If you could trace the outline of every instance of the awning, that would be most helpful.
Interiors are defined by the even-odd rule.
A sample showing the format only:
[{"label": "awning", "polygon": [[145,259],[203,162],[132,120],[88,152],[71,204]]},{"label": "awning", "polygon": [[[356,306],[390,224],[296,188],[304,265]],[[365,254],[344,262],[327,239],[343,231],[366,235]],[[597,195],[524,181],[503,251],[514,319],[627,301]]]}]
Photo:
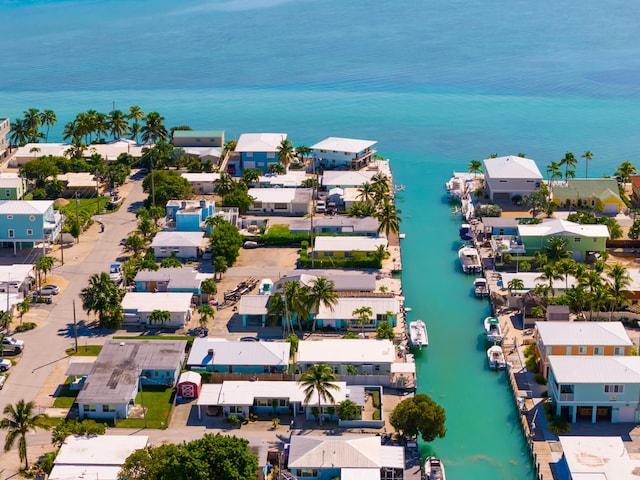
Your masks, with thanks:
[{"label": "awning", "polygon": [[415,363],[395,363],[391,364],[391,373],[414,373],[416,372]]},{"label": "awning", "polygon": [[200,395],[198,398],[197,403],[198,406],[203,405],[208,406],[212,406],[219,405],[219,401],[220,393],[222,388],[222,384],[203,384],[201,388]]},{"label": "awning", "polygon": [[88,376],[91,372],[93,368],[94,364],[93,362],[75,362],[70,364],[65,374],[67,376]]}]

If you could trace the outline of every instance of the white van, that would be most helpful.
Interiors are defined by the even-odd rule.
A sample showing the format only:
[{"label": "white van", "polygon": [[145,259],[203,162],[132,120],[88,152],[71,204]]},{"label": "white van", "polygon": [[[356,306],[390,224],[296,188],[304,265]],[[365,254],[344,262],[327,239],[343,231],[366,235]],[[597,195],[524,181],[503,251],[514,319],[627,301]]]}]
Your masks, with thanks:
[{"label": "white van", "polygon": [[326,204],[324,200],[318,200],[316,204],[316,208],[315,209],[317,213],[324,213],[326,209]]}]

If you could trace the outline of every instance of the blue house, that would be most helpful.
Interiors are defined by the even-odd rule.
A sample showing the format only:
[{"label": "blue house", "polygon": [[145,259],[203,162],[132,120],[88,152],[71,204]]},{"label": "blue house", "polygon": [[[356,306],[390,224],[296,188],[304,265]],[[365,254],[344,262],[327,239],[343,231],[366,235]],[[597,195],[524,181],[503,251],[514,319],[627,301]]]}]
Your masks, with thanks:
[{"label": "blue house", "polygon": [[13,247],[15,255],[18,246],[31,248],[39,244],[46,245],[54,242],[60,234],[62,226],[62,215],[53,208],[53,201],[38,201],[10,200],[9,201],[0,202],[0,242],[3,247]]},{"label": "blue house", "polygon": [[205,231],[209,234],[211,233],[210,228],[206,226],[206,219],[217,215],[237,226],[239,215],[239,209],[234,207],[216,208],[214,201],[206,200],[201,200],[170,200],[166,206],[166,222],[167,230],[188,231],[192,232]]},{"label": "blue house", "polygon": [[242,171],[251,168],[257,168],[267,173],[269,165],[278,163],[278,149],[283,140],[287,140],[287,134],[281,133],[247,133],[239,136],[235,152],[240,154],[241,158],[240,166]]},{"label": "blue house", "polygon": [[137,292],[188,292],[198,296],[202,293],[201,288],[202,282],[208,278],[212,278],[214,274],[205,274],[194,270],[189,266],[185,266],[181,268],[161,268],[156,271],[148,270],[142,270],[137,273],[134,280]]},{"label": "blue house", "polygon": [[335,137],[330,137],[310,147],[317,166],[324,169],[334,169],[347,168],[353,170],[359,170],[372,162],[373,156],[377,151],[372,147],[378,142],[374,141]]},{"label": "blue house", "polygon": [[287,342],[252,342],[230,341],[220,338],[195,338],[187,363],[188,368],[195,371],[202,371],[228,373],[272,373],[283,372],[289,367],[290,350],[291,344]]}]

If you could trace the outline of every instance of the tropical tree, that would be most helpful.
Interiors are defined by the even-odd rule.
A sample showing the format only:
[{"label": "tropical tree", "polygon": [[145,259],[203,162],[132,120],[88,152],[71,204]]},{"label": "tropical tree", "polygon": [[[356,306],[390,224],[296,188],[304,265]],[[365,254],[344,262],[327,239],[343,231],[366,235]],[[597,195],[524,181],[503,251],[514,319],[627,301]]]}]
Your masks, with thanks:
[{"label": "tropical tree", "polygon": [[140,236],[136,234],[132,234],[126,238],[124,245],[125,248],[134,252],[135,255],[142,251],[145,247],[145,240]]},{"label": "tropical tree", "polygon": [[302,321],[308,319],[309,316],[305,317],[305,313],[311,311],[307,297],[308,288],[304,286],[297,280],[286,281],[283,286],[283,290],[288,323],[292,331],[293,329],[293,316],[297,318],[299,328],[302,329]]},{"label": "tropical tree", "polygon": [[633,224],[629,229],[628,233],[628,237],[631,239],[636,240],[640,237],[640,219],[636,219]]},{"label": "tropical tree", "polygon": [[373,187],[374,193],[374,199],[376,203],[386,203],[390,200],[390,196],[392,189],[389,177],[385,174],[381,172],[377,172],[371,179],[371,183]]},{"label": "tropical tree", "polygon": [[293,330],[288,317],[288,311],[283,293],[279,292],[275,292],[274,294],[269,297],[267,305],[267,318],[276,318],[276,321],[283,319],[284,321],[283,325],[286,325],[287,329]]},{"label": "tropical tree", "polygon": [[45,142],[48,142],[49,129],[57,122],[57,118],[55,112],[52,110],[46,109],[40,113],[40,121],[42,125],[46,127]]},{"label": "tropical tree", "polygon": [[628,161],[624,161],[622,164],[615,169],[617,176],[622,184],[631,183],[631,176],[637,174],[637,169],[632,163]]},{"label": "tropical tree", "polygon": [[291,162],[295,157],[295,149],[293,143],[288,138],[283,138],[277,149],[277,155],[278,163],[282,165],[286,171],[288,167]]},{"label": "tropical tree", "polygon": [[82,301],[83,308],[89,313],[93,312],[97,314],[99,322],[100,328],[115,328],[121,325],[123,317],[123,311],[120,303],[125,294],[125,290],[118,287],[116,283],[110,278],[108,273],[103,272],[95,274],[89,278],[89,284],[81,291],[79,295]]},{"label": "tropical tree", "polygon": [[30,299],[25,297],[22,301],[17,304],[17,309],[20,316],[20,325],[22,325],[23,321],[23,316],[30,311]]},{"label": "tropical tree", "polygon": [[564,258],[568,258],[571,256],[572,252],[567,249],[569,242],[565,237],[550,237],[548,240],[547,245],[543,247],[543,251],[547,256],[550,261],[557,261]]},{"label": "tropical tree", "polygon": [[183,265],[182,261],[178,258],[175,252],[176,251],[172,251],[170,256],[162,259],[161,264],[160,263],[161,268],[181,268]]},{"label": "tropical tree", "polygon": [[357,190],[358,194],[356,198],[360,201],[366,204],[372,204],[374,199],[375,194],[375,190],[373,185],[369,182],[365,182],[359,186]]},{"label": "tropical tree", "polygon": [[109,113],[107,120],[107,127],[109,132],[113,137],[115,139],[119,139],[123,136],[127,134],[129,130],[129,125],[127,119],[127,115],[120,110],[114,110]]},{"label": "tropical tree", "polygon": [[213,258],[214,269],[215,275],[217,275],[220,280],[223,274],[228,270],[228,265],[227,258],[223,256],[219,255]]},{"label": "tropical tree", "polygon": [[368,306],[363,306],[353,310],[352,314],[357,318],[357,323],[361,328],[362,333],[364,333],[364,328],[365,324],[370,324],[373,314],[372,308]]},{"label": "tropical tree", "polygon": [[520,290],[524,289],[524,283],[522,279],[516,278],[514,278],[509,281],[507,285],[509,293],[510,294],[515,290]]},{"label": "tropical tree", "polygon": [[585,160],[585,178],[588,178],[588,169],[589,163],[592,159],[594,154],[590,151],[588,150],[584,152],[582,156]]},{"label": "tropical tree", "polygon": [[239,251],[243,243],[243,239],[237,228],[226,220],[222,219],[210,235],[211,250],[214,257],[221,256],[225,259],[227,266],[232,266],[239,254]]},{"label": "tropical tree", "polygon": [[156,309],[151,312],[148,317],[148,323],[151,325],[158,325],[162,327],[167,323],[171,321],[171,312],[166,310],[162,310]]},{"label": "tropical tree", "polygon": [[305,396],[303,404],[307,406],[315,393],[317,400],[317,405],[319,413],[319,420],[321,426],[323,416],[321,410],[322,401],[335,404],[335,400],[331,392],[339,390],[339,388],[335,383],[338,379],[332,368],[326,364],[317,364],[310,367],[306,372],[302,374],[298,382],[303,388]]},{"label": "tropical tree", "polygon": [[5,440],[4,451],[7,452],[12,448],[16,440],[18,440],[18,450],[20,460],[25,462],[25,469],[29,469],[29,464],[27,456],[27,446],[26,437],[27,433],[36,429],[36,428],[49,429],[48,425],[44,422],[48,416],[41,414],[34,414],[35,406],[34,402],[26,402],[20,399],[15,405],[7,404],[3,411],[5,417],[0,422],[0,429],[7,430],[7,434]]},{"label": "tropical tree", "polygon": [[355,403],[348,399],[337,404],[336,409],[340,420],[355,420],[360,419],[362,415],[361,408]]},{"label": "tropical tree", "polygon": [[141,120],[145,117],[145,113],[142,111],[140,107],[136,105],[129,106],[129,111],[128,118],[134,122],[131,128],[131,132],[137,143],[138,139],[138,134],[141,128],[139,122]]},{"label": "tropical tree", "polygon": [[309,290],[306,296],[311,311],[316,313],[313,320],[312,331],[316,331],[317,314],[321,305],[333,311],[338,302],[338,295],[335,289],[335,282],[322,277],[317,277],[315,281]]},{"label": "tropical tree", "polygon": [[576,266],[577,262],[569,258],[563,258],[555,262],[555,267],[558,274],[564,276],[565,282],[565,291],[568,291],[569,288],[568,283],[568,276],[571,274],[575,274],[577,270]]},{"label": "tropical tree", "polygon": [[563,275],[559,274],[556,268],[554,263],[547,263],[538,268],[541,273],[542,274],[535,279],[548,282],[548,292],[549,290],[554,297],[554,293],[553,282],[556,280],[563,280]]},{"label": "tropical tree", "polygon": [[534,218],[541,212],[545,211],[548,207],[550,202],[548,196],[548,191],[543,189],[539,191],[533,192],[523,198],[522,204],[525,209],[531,211],[532,218]]},{"label": "tropical tree", "polygon": [[38,142],[40,135],[39,128],[41,127],[42,123],[41,115],[39,110],[35,108],[30,108],[24,112],[24,124],[26,128],[29,142],[33,143]]},{"label": "tropical tree", "polygon": [[141,127],[142,141],[145,143],[156,143],[160,140],[166,140],[168,136],[168,132],[164,124],[164,118],[157,112],[149,112],[145,119],[145,125]]},{"label": "tropical tree", "polygon": [[211,305],[201,304],[198,308],[198,313],[200,314],[199,325],[202,329],[206,328],[209,320],[213,320],[215,316],[215,310]]},{"label": "tropical tree", "polygon": [[214,188],[217,194],[221,196],[224,196],[234,191],[236,187],[236,183],[234,179],[227,173],[223,171],[218,179],[214,181]]},{"label": "tropical tree", "polygon": [[373,216],[376,212],[375,208],[373,203],[355,202],[348,208],[346,213],[351,217],[357,217],[361,218],[364,217]]},{"label": "tropical tree", "polygon": [[216,295],[217,291],[217,283],[215,278],[208,278],[202,282],[201,287],[202,292],[207,295],[207,300],[210,301],[212,296]]},{"label": "tropical tree", "polygon": [[52,431],[51,443],[59,449],[69,435],[103,435],[106,431],[107,424],[103,423],[99,423],[93,420],[87,419],[80,421],[74,419],[72,420],[67,420],[55,426]]},{"label": "tropical tree", "polygon": [[286,172],[285,167],[282,165],[278,163],[270,163],[267,168],[267,172],[271,174],[277,174],[275,175],[285,174]]},{"label": "tropical tree", "polygon": [[399,234],[401,219],[399,216],[402,212],[396,208],[394,204],[386,202],[378,209],[374,215],[374,217],[378,220],[379,224],[377,232],[379,234],[383,232],[388,239],[390,233]]},{"label": "tropical tree", "polygon": [[548,179],[549,184],[550,186],[554,179],[562,177],[561,164],[557,163],[559,162],[552,161],[550,165],[547,166],[546,171],[548,178]]},{"label": "tropical tree", "polygon": [[622,305],[629,304],[629,297],[631,293],[628,289],[631,283],[631,279],[626,268],[619,262],[607,267],[608,285],[612,299],[611,312]]},{"label": "tropical tree", "polygon": [[260,176],[263,174],[261,169],[255,168],[248,168],[243,171],[242,176],[242,181],[248,186],[252,185],[259,180]]},{"label": "tropical tree", "polygon": [[9,139],[12,145],[20,146],[24,146],[29,140],[27,128],[23,119],[17,119],[12,122],[10,126],[10,130]]},{"label": "tropical tree", "polygon": [[390,257],[390,254],[385,245],[379,245],[376,249],[372,254],[372,258],[373,258],[377,261],[381,268],[382,262]]},{"label": "tropical tree", "polygon": [[478,173],[482,173],[483,167],[482,162],[478,160],[471,160],[468,165],[468,170],[469,172],[474,174],[476,178]]},{"label": "tropical tree", "polygon": [[391,425],[404,437],[415,438],[419,433],[424,442],[431,442],[437,438],[443,438],[446,434],[446,414],[444,409],[434,401],[427,394],[417,394],[402,401],[396,406],[391,415],[390,420]]},{"label": "tropical tree", "polygon": [[575,170],[573,170],[577,165],[577,160],[572,152],[567,151],[564,157],[559,163],[560,166],[564,166],[565,170],[565,180],[568,180],[569,177],[575,177]]},{"label": "tropical tree", "polygon": [[382,339],[395,340],[395,332],[393,328],[389,322],[385,321],[380,322],[376,329],[376,339]]}]

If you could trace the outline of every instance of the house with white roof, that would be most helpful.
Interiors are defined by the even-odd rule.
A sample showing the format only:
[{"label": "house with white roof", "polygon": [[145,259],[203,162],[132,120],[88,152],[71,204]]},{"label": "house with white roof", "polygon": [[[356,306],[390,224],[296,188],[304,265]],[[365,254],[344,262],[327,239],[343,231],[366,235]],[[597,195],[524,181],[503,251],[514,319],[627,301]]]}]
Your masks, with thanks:
[{"label": "house with white roof", "polygon": [[48,477],[49,480],[65,480],[87,478],[87,479],[118,480],[120,471],[127,458],[137,450],[146,448],[148,444],[148,435],[92,435],[90,436],[70,436],[66,438],[55,458],[53,468]]},{"label": "house with white roof", "polygon": [[[105,143],[93,144],[86,147],[83,154],[86,159],[95,154],[99,155],[109,161],[116,161],[120,155],[127,154],[137,158],[141,158],[143,154],[143,149],[153,145],[139,145],[134,141],[127,139],[122,138]],[[11,159],[10,164],[14,168],[22,165],[33,159],[48,156],[65,156],[68,150],[72,148],[71,144],[55,143],[29,143],[24,146],[18,148]]]},{"label": "house with white roof", "polygon": [[626,356],[631,355],[632,343],[621,322],[574,322],[559,321],[555,322],[535,322],[535,339],[541,374],[547,379],[549,364],[550,355],[587,356],[601,355],[606,356]]},{"label": "house with white roof", "polygon": [[71,197],[77,194],[81,197],[95,197],[98,190],[98,183],[94,174],[87,172],[69,172],[69,173],[57,175],[56,179],[62,182],[64,188],[63,197]]},{"label": "house with white roof", "polygon": [[345,168],[353,170],[358,170],[371,163],[376,152],[373,146],[377,143],[376,141],[355,139],[336,137],[328,137],[310,147],[317,167],[327,170]]},{"label": "house with white roof", "polygon": [[364,183],[371,182],[371,180],[378,172],[370,170],[359,171],[329,170],[325,170],[322,175],[321,184],[326,191],[329,191],[335,188],[347,189],[348,188],[359,188]]},{"label": "house with white roof", "polygon": [[239,221],[239,209],[236,207],[217,207],[214,201],[202,199],[200,200],[172,200],[167,201],[166,210],[165,229],[189,232],[197,232],[201,231],[211,233],[211,228],[206,225],[207,219],[214,216],[219,216],[233,225],[237,226]]},{"label": "house with white roof", "polygon": [[156,271],[152,270],[142,270],[138,271],[134,279],[137,292],[188,292],[194,295],[202,295],[201,284],[206,280],[215,276],[211,273],[203,273],[193,269],[191,266],[184,266],[180,268],[160,268]]},{"label": "house with white roof", "polygon": [[[159,327],[176,328],[183,328],[186,322],[190,320],[192,315],[192,304],[193,294],[188,292],[158,292],[154,293],[146,292],[127,292],[121,302],[121,305],[124,311],[124,317],[123,324],[131,326],[142,325],[147,325]],[[150,322],[149,317],[152,312],[157,310],[168,311],[171,315],[171,319],[162,325],[154,325]]]},{"label": "house with white roof", "polygon": [[[0,265],[0,294],[16,294],[23,297],[27,295],[35,278],[34,264],[13,264],[11,265]],[[3,302],[0,300],[0,309]]]},{"label": "house with white roof", "polygon": [[26,192],[26,180],[21,177],[16,173],[0,173],[0,200],[21,200]]},{"label": "house with white roof", "polygon": [[220,173],[214,172],[189,172],[187,173],[181,173],[181,177],[186,179],[190,184],[194,194],[211,195],[214,193],[215,189],[214,182],[220,178]]},{"label": "house with white roof", "polygon": [[305,170],[289,170],[284,174],[267,174],[263,176],[260,176],[257,182],[260,187],[265,188],[297,188],[302,187],[303,183],[307,178]]},{"label": "house with white roof", "polygon": [[19,200],[10,200],[8,201],[0,201],[0,244],[4,247],[13,247],[14,253],[17,253],[17,246],[31,248],[39,244],[45,245],[53,243],[59,237],[62,227],[62,214],[53,208],[53,201],[45,200],[35,200],[31,201]]},{"label": "house with white roof", "polygon": [[275,373],[285,371],[289,365],[291,344],[287,342],[269,342],[265,341],[253,342],[229,341],[225,339],[204,337],[206,338],[195,338],[187,362],[187,366],[190,370],[225,373]]},{"label": "house with white roof", "polygon": [[370,339],[324,339],[320,341],[300,341],[296,359],[298,368],[301,372],[305,372],[313,365],[322,363],[327,364],[333,368],[335,373],[343,375],[348,374],[348,365],[352,365],[357,369],[359,374],[374,374],[387,375],[391,373],[391,366],[394,362],[396,355],[394,344],[390,340]]},{"label": "house with white roof", "polygon": [[614,423],[628,422],[639,423],[640,401],[640,356],[603,356],[549,355],[548,391],[555,409],[555,414],[566,416],[573,424],[580,418],[588,420],[595,424],[597,420]]},{"label": "house with white roof", "polygon": [[337,215],[333,216],[320,216],[314,217],[313,222],[309,218],[294,219],[289,223],[290,233],[311,233],[311,224],[313,223],[313,234],[320,234],[351,235],[373,237],[377,237],[379,224],[378,220],[373,217],[351,217],[343,215]]},{"label": "house with white roof", "polygon": [[380,436],[357,436],[348,434],[339,436],[291,435],[287,468],[296,478],[309,478],[315,480],[328,480],[338,478],[345,480],[403,480],[405,464],[404,455],[404,447],[382,445]]},{"label": "house with white roof", "polygon": [[386,238],[382,237],[373,237],[356,235],[350,236],[318,236],[314,241],[313,256],[320,259],[333,258],[355,258],[372,257],[381,245],[386,249],[388,243]]},{"label": "house with white roof", "polygon": [[[397,324],[397,318],[400,311],[400,305],[397,299],[391,294],[385,295],[381,294],[378,296],[349,296],[339,297],[335,305],[329,308],[322,303],[316,316],[318,328],[327,327],[338,329],[369,330],[377,328],[381,322],[387,322],[394,326]],[[358,316],[352,312],[362,307],[367,307],[371,308],[372,313],[369,324],[361,325]]]},{"label": "house with white roof", "polygon": [[311,204],[313,189],[307,188],[253,188],[248,190],[248,195],[253,198],[253,204],[248,210],[249,213],[260,214],[275,214],[301,216],[308,214],[311,210]]},{"label": "house with white roof", "polygon": [[263,173],[268,173],[268,165],[278,163],[278,149],[283,140],[287,140],[287,134],[283,133],[243,133],[238,139],[236,147],[234,151],[240,154],[241,158],[241,170],[252,168],[257,168],[263,171]]},{"label": "house with white roof", "polygon": [[559,440],[562,451],[562,458],[556,464],[556,471],[560,472],[561,477],[570,480],[582,480],[635,479],[640,468],[640,462],[632,442],[626,442],[619,436],[584,436],[560,435]]},{"label": "house with white roof", "polygon": [[503,156],[505,157],[488,158],[483,160],[484,166],[484,175],[486,188],[491,201],[507,203],[516,195],[523,197],[537,191],[539,191],[542,183],[543,177],[534,160],[524,158],[515,156]]},{"label": "house with white roof", "polygon": [[170,257],[174,252],[176,257],[185,259],[188,258],[199,258],[208,246],[209,241],[204,232],[198,231],[162,231],[155,234],[150,246],[154,252],[156,258],[161,258]]},{"label": "house with white roof", "polygon": [[29,161],[38,158],[48,156],[65,156],[66,151],[70,149],[72,145],[60,143],[28,143],[23,146],[18,147],[11,158],[9,164],[12,167],[18,167],[23,165]]},{"label": "house with white roof", "polygon": [[538,224],[524,224],[518,225],[518,235],[526,250],[526,255],[531,255],[536,251],[540,251],[549,244],[550,237],[562,237],[568,240],[568,250],[572,252],[572,258],[578,261],[585,261],[589,254],[606,251],[606,242],[609,237],[609,231],[607,226],[602,224],[580,224],[560,219],[548,219]]}]

